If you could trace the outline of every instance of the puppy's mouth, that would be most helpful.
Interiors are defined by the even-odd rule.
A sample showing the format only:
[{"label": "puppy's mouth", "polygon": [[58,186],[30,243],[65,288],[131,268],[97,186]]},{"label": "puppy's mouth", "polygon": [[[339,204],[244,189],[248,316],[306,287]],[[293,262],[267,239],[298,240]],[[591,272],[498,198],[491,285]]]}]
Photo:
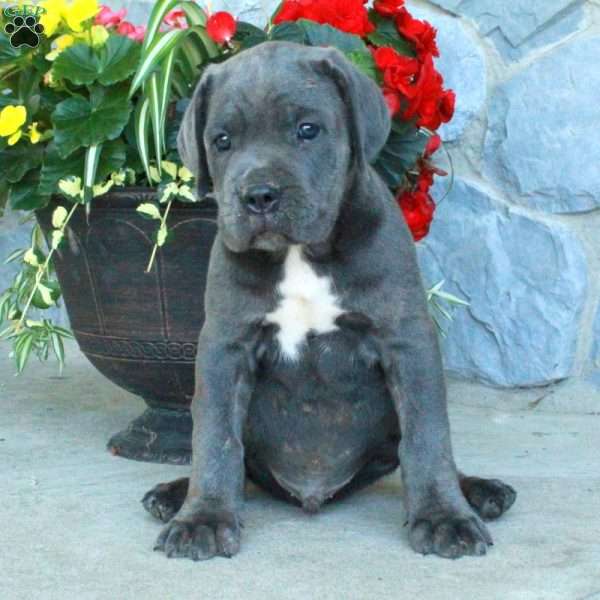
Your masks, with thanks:
[{"label": "puppy's mouth", "polygon": [[278,251],[289,246],[291,243],[286,236],[278,233],[269,232],[265,232],[255,236],[251,243],[251,247],[262,250],[271,251]]},{"label": "puppy's mouth", "polygon": [[278,251],[287,247],[294,242],[288,236],[281,231],[272,215],[263,215],[261,216],[253,216],[250,218],[252,233],[250,244],[252,248],[269,251]]}]

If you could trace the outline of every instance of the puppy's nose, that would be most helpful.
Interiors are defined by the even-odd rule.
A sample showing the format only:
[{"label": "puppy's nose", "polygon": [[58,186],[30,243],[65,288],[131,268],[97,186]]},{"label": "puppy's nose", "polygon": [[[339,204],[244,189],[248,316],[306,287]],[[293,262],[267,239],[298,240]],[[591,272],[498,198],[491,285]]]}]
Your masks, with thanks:
[{"label": "puppy's nose", "polygon": [[280,198],[281,194],[279,189],[271,185],[265,184],[250,185],[245,191],[243,198],[246,208],[250,213],[257,214],[267,214],[276,211],[279,205]]}]

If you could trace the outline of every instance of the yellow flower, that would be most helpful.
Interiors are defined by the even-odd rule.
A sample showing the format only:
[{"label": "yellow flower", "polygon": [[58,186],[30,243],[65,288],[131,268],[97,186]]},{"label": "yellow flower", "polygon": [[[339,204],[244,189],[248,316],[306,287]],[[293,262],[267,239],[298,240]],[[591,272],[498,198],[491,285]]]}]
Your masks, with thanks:
[{"label": "yellow flower", "polygon": [[96,16],[100,9],[97,0],[74,0],[72,3],[66,6],[63,15],[66,22],[70,29],[76,32],[82,31],[82,24],[86,21]]},{"label": "yellow flower", "polygon": [[18,142],[22,135],[22,132],[19,128],[19,130],[9,137],[7,141],[8,145],[11,146],[15,145]]},{"label": "yellow flower", "polygon": [[40,17],[40,22],[44,27],[44,34],[50,38],[64,21],[71,31],[78,33],[82,31],[84,23],[96,16],[100,9],[97,0],[74,0],[68,3],[64,0],[42,0],[39,5],[47,11]]},{"label": "yellow flower", "polygon": [[54,61],[57,57],[62,51],[75,43],[75,37],[69,34],[63,34],[54,40],[52,46],[53,50],[44,57],[50,61]]},{"label": "yellow flower", "polygon": [[75,34],[76,38],[89,44],[91,36],[91,45],[95,47],[101,46],[105,43],[109,36],[107,29],[103,26],[99,25],[93,25],[91,28],[91,33],[88,33],[87,31]]},{"label": "yellow flower", "polygon": [[40,18],[40,22],[44,27],[44,33],[47,37],[51,37],[56,31],[62,20],[63,15],[66,6],[64,0],[44,0],[38,5],[46,11]]},{"label": "yellow flower", "polygon": [[[9,144],[12,145],[17,142],[20,136],[20,130],[27,118],[26,108],[21,105],[16,106],[12,105],[8,105],[0,111],[0,137],[9,137]],[[13,142],[10,141],[18,134],[19,134]]]},{"label": "yellow flower", "polygon": [[38,124],[37,122],[33,122],[29,127],[28,130],[29,138],[32,144],[36,144],[40,141],[41,137],[41,135],[37,128]]}]

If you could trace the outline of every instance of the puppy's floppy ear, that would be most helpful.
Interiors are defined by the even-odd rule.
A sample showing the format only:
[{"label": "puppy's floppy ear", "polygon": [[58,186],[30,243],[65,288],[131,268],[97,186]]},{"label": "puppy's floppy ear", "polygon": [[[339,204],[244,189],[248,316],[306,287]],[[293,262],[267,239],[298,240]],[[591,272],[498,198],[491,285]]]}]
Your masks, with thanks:
[{"label": "puppy's floppy ear", "polygon": [[325,74],[333,79],[347,108],[351,123],[352,148],[354,157],[359,163],[369,163],[373,162],[386,142],[390,132],[391,120],[388,108],[381,91],[375,82],[369,77],[360,72],[341,52],[333,48],[329,48],[324,51],[326,56],[319,63],[318,68]]},{"label": "puppy's floppy ear", "polygon": [[212,77],[209,67],[204,73],[200,80],[186,109],[177,137],[178,152],[183,163],[196,177],[197,187],[197,196],[200,201],[210,190],[211,185],[204,141],[204,132],[206,121],[208,105],[212,86]]}]

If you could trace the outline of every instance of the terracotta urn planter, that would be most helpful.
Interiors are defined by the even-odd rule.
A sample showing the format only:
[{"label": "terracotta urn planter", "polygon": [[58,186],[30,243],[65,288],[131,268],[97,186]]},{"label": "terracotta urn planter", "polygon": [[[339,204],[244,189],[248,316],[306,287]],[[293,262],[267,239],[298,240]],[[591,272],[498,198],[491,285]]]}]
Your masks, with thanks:
[{"label": "terracotta urn planter", "polygon": [[[156,199],[150,189],[126,188],[95,199],[88,219],[83,210],[76,212],[71,222],[67,240],[60,248],[55,263],[72,329],[82,352],[99,371],[120,387],[143,398],[149,406],[144,413],[108,441],[108,450],[117,455],[138,460],[181,464],[189,462],[191,453],[191,421],[189,407],[194,387],[194,364],[198,335],[204,320],[204,290],[210,251],[216,232],[216,206],[212,202],[173,205],[169,215],[169,225],[174,237],[158,251],[152,270],[146,274],[146,268],[152,249],[156,223],[145,219],[135,211],[139,203]],[[64,201],[57,197],[50,206],[36,213],[43,230],[49,231],[53,209]]]}]

